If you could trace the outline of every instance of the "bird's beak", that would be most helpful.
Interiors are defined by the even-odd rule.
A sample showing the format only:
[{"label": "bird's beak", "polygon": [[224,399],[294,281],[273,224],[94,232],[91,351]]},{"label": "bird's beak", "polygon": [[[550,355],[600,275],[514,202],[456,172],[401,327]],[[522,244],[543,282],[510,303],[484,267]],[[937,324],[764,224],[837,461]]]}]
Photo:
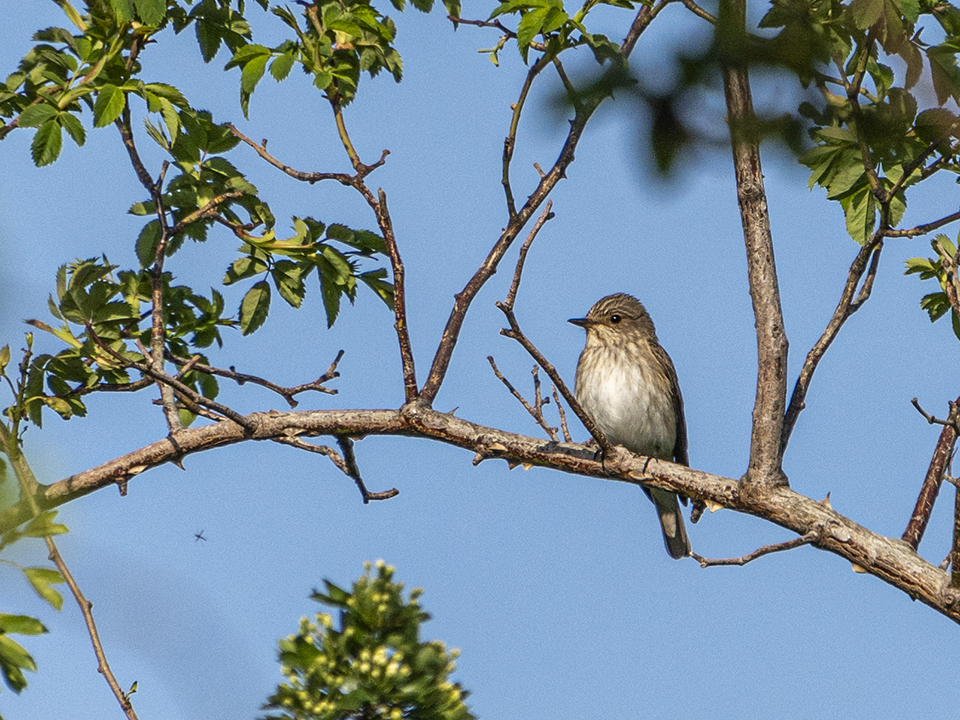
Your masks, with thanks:
[{"label": "bird's beak", "polygon": [[568,320],[569,323],[585,328],[587,328],[595,324],[595,321],[587,318],[573,318]]}]

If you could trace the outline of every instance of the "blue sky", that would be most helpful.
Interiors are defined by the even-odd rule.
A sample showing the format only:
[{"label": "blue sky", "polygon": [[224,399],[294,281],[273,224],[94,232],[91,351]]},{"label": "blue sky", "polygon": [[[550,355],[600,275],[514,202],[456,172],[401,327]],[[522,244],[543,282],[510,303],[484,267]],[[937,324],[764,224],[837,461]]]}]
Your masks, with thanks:
[{"label": "blue sky", "polygon": [[[369,437],[355,447],[370,489],[399,488],[397,499],[363,506],[354,485],[320,457],[254,442],[190,457],[184,468],[160,467],[131,481],[128,497],[104,490],[61,509],[71,532],[59,546],[94,608],[112,665],[123,686],[138,682],[135,704],[141,719],[251,718],[279,680],[274,644],[316,607],[306,596],[326,578],[345,585],[360,575],[363,561],[384,558],[410,587],[424,586],[423,605],[434,617],[423,633],[462,650],[456,677],[472,692],[471,707],[482,718],[873,718],[947,714],[960,702],[960,691],[943,672],[960,661],[952,623],[836,557],[807,547],[738,568],[707,568],[665,556],[653,508],[636,487],[488,461],[474,469],[469,453],[428,441]],[[671,182],[654,181],[634,152],[643,117],[620,99],[592,119],[568,176],[553,195],[555,213],[530,252],[516,309],[523,328],[571,382],[583,332],[567,323],[608,292],[631,292],[645,303],[676,366],[685,398],[692,466],[736,478],[746,469],[757,356],[729,152],[700,150]],[[386,190],[407,272],[411,334],[422,383],[453,300],[507,222],[499,179],[503,137],[525,70],[509,47],[498,69],[475,50],[495,44],[495,34],[410,10],[397,18],[405,79],[365,78],[345,117],[360,154],[370,163],[389,147],[389,161],[369,179]],[[792,486],[883,534],[902,534],[938,434],[909,406],[912,396],[941,416],[955,396],[956,341],[945,323],[931,325],[917,303],[930,288],[903,274],[903,260],[930,250],[920,239],[888,241],[872,299],[849,323],[820,366],[784,462]],[[20,347],[24,318],[44,317],[58,264],[100,254],[129,267],[141,221],[125,211],[143,196],[113,128],[92,131],[85,148],[68,144],[54,166],[35,170],[29,160],[30,131],[15,131],[0,146],[0,342]],[[371,294],[362,294],[328,331],[316,291],[298,312],[277,303],[264,329],[247,339],[233,333],[213,361],[292,385],[318,376],[343,347],[337,396],[304,397],[301,408],[397,407],[403,398],[392,316]],[[273,155],[302,170],[348,170],[325,103],[297,73],[280,86],[265,77],[245,122],[238,105],[238,70],[224,74],[225,53],[204,67],[192,36],[168,33],[141,55],[146,78],[174,83],[195,103],[257,138],[267,137]],[[773,149],[763,157],[790,349],[791,380],[834,309],[856,247],[846,234],[840,209],[807,188],[805,170]],[[37,600],[18,574],[0,566],[0,610],[41,616],[51,633],[26,641],[40,667],[22,696],[0,692],[0,710],[11,719],[121,717],[96,666],[78,609],[69,601],[59,615]],[[532,362],[516,344],[497,334],[516,251],[474,304],[436,406],[474,421],[532,435],[539,431],[489,371],[487,354],[526,394]],[[90,399],[88,417],[29,430],[25,447],[42,482],[52,482],[164,436],[163,418],[145,394]],[[297,214],[371,229],[375,223],[360,199],[338,185],[298,185],[240,147],[229,155],[269,199],[278,219]],[[550,76],[528,101],[513,166],[515,194],[524,198],[538,179],[531,163],[552,164],[567,127],[550,105],[559,84]],[[723,510],[689,529],[695,551],[713,557],[741,555],[790,534],[762,521]],[[678,4],[664,12],[639,45],[634,61],[644,79],[669,71],[662,55],[706,37]],[[54,4],[36,1],[8,7],[0,32],[0,69],[12,71],[36,29],[66,22]],[[168,266],[182,282],[217,287],[236,241],[221,233],[179,252]],[[920,552],[938,564],[949,548],[951,491],[946,489]],[[224,386],[224,397],[241,412],[279,408],[282,401],[258,388]],[[935,219],[951,187],[945,183],[909,205],[908,224]],[[269,44],[279,38],[279,22],[251,6],[256,40]],[[756,88],[758,104],[794,93],[782,80],[768,79]],[[621,38],[631,15],[613,11],[600,18],[611,37]],[[723,123],[715,95],[703,102],[704,123]],[[43,562],[40,544],[17,551],[21,563]],[[154,175],[162,158],[143,136],[141,145]],[[490,9],[466,6],[464,16],[484,17]],[[243,290],[221,287],[235,306]],[[572,71],[591,68],[586,53]]]}]

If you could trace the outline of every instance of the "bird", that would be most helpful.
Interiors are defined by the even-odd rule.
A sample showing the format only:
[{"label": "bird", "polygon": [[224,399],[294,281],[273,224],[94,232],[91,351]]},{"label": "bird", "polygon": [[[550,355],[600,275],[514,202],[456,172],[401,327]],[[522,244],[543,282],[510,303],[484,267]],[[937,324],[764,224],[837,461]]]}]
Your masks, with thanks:
[{"label": "bird", "polygon": [[[575,383],[576,398],[585,412],[610,442],[637,454],[688,465],[687,433],[682,397],[675,368],[669,356],[660,344],[651,317],[639,300],[627,293],[617,293],[599,299],[583,318],[572,318],[568,322],[586,329],[586,343],[578,361]],[[657,488],[642,487],[656,507],[667,552],[675,560],[691,554],[677,493]]]}]

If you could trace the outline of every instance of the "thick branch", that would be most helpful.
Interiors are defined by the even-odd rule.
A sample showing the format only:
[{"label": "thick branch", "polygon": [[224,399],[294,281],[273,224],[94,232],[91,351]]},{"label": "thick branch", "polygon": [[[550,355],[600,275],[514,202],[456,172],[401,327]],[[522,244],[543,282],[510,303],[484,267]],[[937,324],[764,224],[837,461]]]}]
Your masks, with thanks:
[{"label": "thick branch", "polygon": [[[486,458],[501,458],[516,464],[546,467],[568,473],[667,489],[768,520],[802,536],[814,531],[820,534],[814,545],[844,558],[960,624],[960,597],[949,590],[949,575],[918,556],[909,545],[899,540],[880,536],[836,512],[829,505],[807,498],[786,487],[757,486],[749,493],[742,493],[738,481],[651,458],[636,456],[616,447],[614,455],[598,461],[592,448],[514,434],[432,410],[421,401],[396,410],[342,410],[254,413],[245,417],[245,428],[229,420],[182,430],[175,439],[165,438],[107,463],[46,486],[35,496],[41,509],[55,507],[99,489],[125,481],[149,469],[198,452],[250,440],[268,440],[272,438],[351,435],[395,435],[428,438],[460,447]],[[32,517],[22,502],[0,513],[0,532]]]},{"label": "thick branch", "polygon": [[746,247],[749,284],[756,324],[758,356],[757,392],[754,409],[749,468],[743,479],[747,485],[787,483],[781,468],[781,442],[785,408],[787,357],[788,344],[783,320],[770,224],[757,142],[748,131],[755,119],[747,71],[744,66],[724,68],[724,83],[731,137],[739,203]]}]

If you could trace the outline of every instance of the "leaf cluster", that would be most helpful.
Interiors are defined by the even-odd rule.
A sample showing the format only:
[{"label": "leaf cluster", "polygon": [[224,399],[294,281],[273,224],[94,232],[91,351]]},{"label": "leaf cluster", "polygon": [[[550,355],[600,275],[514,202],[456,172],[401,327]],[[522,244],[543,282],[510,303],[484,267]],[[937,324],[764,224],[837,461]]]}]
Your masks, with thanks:
[{"label": "leaf cluster", "polygon": [[960,340],[960,318],[950,302],[948,290],[956,294],[960,289],[957,276],[957,244],[944,235],[939,233],[931,243],[936,256],[932,258],[915,257],[907,260],[905,274],[918,274],[921,280],[936,279],[942,290],[925,295],[920,302],[921,308],[927,311],[931,322],[935,322],[950,311],[953,331]]},{"label": "leaf cluster", "polygon": [[263,709],[281,712],[267,716],[268,720],[342,720],[352,718],[401,720],[468,720],[473,717],[464,702],[467,694],[458,683],[449,682],[448,677],[453,671],[456,651],[448,652],[440,641],[420,642],[419,626],[430,617],[419,607],[419,590],[410,591],[409,600],[404,599],[403,584],[393,581],[393,568],[377,560],[375,575],[367,562],[365,574],[347,591],[326,580],[324,594],[315,590],[312,599],[339,611],[339,628],[328,613],[318,613],[313,620],[302,618],[298,633],[280,641],[278,657],[287,681],[279,685]]},{"label": "leaf cluster", "polygon": [[[293,32],[293,37],[274,47],[252,44],[237,48],[225,69],[240,68],[240,104],[245,116],[249,113],[250,98],[267,69],[277,82],[285,81],[294,66],[299,65],[302,71],[312,77],[313,86],[344,107],[354,99],[361,73],[366,72],[373,78],[385,69],[399,83],[403,70],[402,58],[395,47],[396,27],[392,19],[380,13],[370,0],[322,0],[308,5],[299,18],[287,6],[275,6],[271,11]],[[459,16],[460,0],[443,0],[447,11],[454,16]],[[434,0],[413,0],[412,5],[422,12],[430,12]],[[403,10],[406,0],[390,0],[398,12]]]},{"label": "leaf cluster", "polygon": [[[134,391],[149,383],[131,380],[128,364],[146,362],[142,348],[150,343],[153,279],[147,271],[119,270],[104,258],[73,262],[58,269],[56,295],[49,298],[49,310],[61,325],[53,326],[38,320],[29,321],[33,326],[58,338],[66,347],[55,355],[39,354],[30,362],[24,411],[34,424],[42,425],[42,407],[49,407],[65,419],[86,414],[83,395],[101,389]],[[162,277],[166,348],[171,355],[188,359],[196,353],[204,363],[207,359],[197,350],[222,341],[219,328],[233,326],[235,321],[224,315],[224,301],[221,294],[212,289],[210,299],[199,295],[186,286],[172,285],[172,274],[164,273]],[[215,398],[219,388],[213,376],[190,370],[179,379],[207,398]]]},{"label": "leaf cluster", "polygon": [[[27,681],[23,671],[35,672],[37,668],[34,659],[22,645],[11,638],[11,634],[32,635],[47,633],[47,628],[37,619],[29,616],[0,613],[0,674],[8,688],[19,694],[26,687]],[[66,582],[59,571],[50,568],[34,567],[25,568],[7,560],[0,560],[3,564],[11,566],[22,573],[38,596],[58,611],[63,607],[63,596],[52,585]],[[10,530],[0,536],[0,551],[25,538],[39,538],[66,533],[67,527],[55,521],[56,511],[47,511],[37,516],[24,526]],[[5,478],[5,464],[0,460],[0,485]]]}]

